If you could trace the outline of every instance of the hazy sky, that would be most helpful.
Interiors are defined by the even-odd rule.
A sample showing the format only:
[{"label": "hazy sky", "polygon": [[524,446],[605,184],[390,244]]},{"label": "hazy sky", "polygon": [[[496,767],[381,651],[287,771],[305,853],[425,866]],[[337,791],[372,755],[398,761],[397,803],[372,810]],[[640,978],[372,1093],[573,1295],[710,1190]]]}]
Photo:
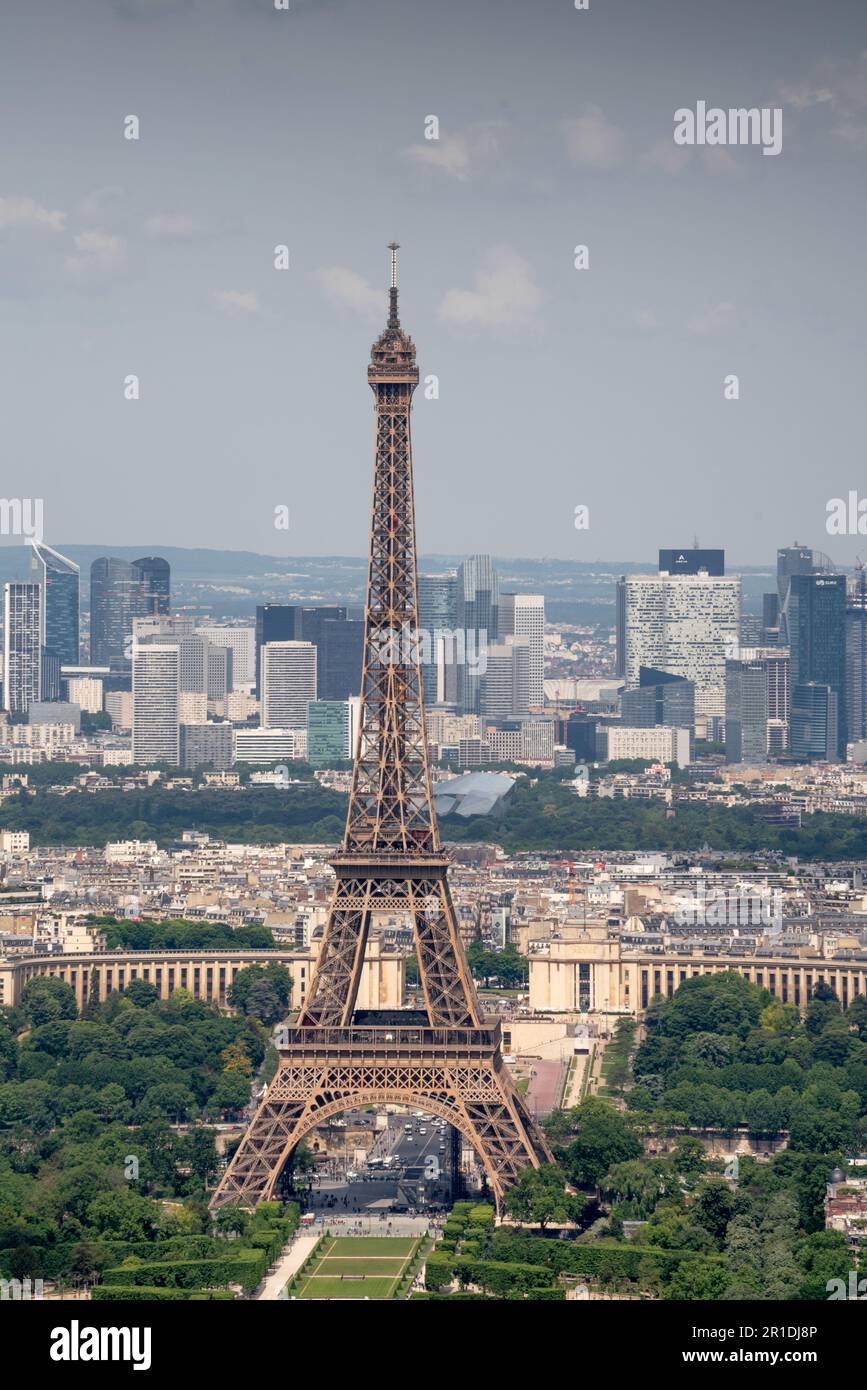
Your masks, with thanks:
[{"label": "hazy sky", "polygon": [[[423,551],[650,559],[659,545],[724,545],[732,562],[762,563],[796,537],[847,563],[867,542],[825,534],[827,499],[867,488],[864,462],[867,115],[867,5],[861,0],[595,0],[584,13],[570,0],[290,0],[287,13],[265,0],[6,0],[0,9],[0,367],[5,497],[42,497],[48,542],[247,548],[279,555],[365,551],[374,423],[366,372],[369,346],[386,319],[387,241],[400,240],[401,319],[417,343],[421,373],[439,377],[439,400],[416,393],[414,440],[419,541]],[[674,110],[701,102],[783,108],[783,152],[769,158],[757,147],[681,148],[673,144]],[[141,399],[124,400],[124,377],[139,375]],[[275,245],[290,247],[289,271],[273,269]],[[590,269],[573,268],[573,247],[589,246]],[[590,506],[590,530],[574,529],[576,505]],[[737,373],[741,399],[724,400],[723,381]],[[290,506],[289,533],[272,524],[278,506]],[[126,116],[139,117],[140,139],[124,139]],[[427,116],[439,118],[439,141],[424,139]]]}]

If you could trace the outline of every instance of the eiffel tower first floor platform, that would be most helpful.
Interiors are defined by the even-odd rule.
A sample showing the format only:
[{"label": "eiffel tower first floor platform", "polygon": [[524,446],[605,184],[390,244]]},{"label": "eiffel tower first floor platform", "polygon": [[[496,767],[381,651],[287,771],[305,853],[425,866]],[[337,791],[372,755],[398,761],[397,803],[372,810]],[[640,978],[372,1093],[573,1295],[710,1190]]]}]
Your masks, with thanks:
[{"label": "eiffel tower first floor platform", "polygon": [[252,1208],[273,1196],[280,1177],[296,1146],[319,1124],[355,1106],[393,1104],[422,1109],[454,1126],[474,1149],[485,1172],[499,1212],[505,1193],[525,1167],[551,1162],[551,1154],[502,1061],[499,1024],[478,1028],[432,1028],[426,1022],[416,1026],[356,1023],[348,1027],[291,1027],[280,1030],[278,1069],[240,1145],[211,1198],[211,1209],[231,1204]]}]

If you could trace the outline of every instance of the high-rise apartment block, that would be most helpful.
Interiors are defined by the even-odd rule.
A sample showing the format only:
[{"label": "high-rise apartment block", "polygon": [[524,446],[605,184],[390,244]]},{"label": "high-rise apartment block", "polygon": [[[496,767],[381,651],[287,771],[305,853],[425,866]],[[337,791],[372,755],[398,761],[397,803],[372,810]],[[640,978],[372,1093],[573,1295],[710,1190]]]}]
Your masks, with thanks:
[{"label": "high-rise apartment block", "polygon": [[695,685],[695,712],[722,717],[725,710],[725,660],[738,656],[740,623],[741,581],[736,577],[719,577],[701,573],[694,575],[645,575],[624,577],[622,603],[624,675],[628,687],[639,686],[641,666],[685,677]]},{"label": "high-rise apartment block", "polygon": [[4,585],[4,666],[3,675],[4,709],[11,713],[26,713],[33,702],[40,700],[42,693],[42,647],[41,643],[42,623],[42,589],[38,583],[11,582]]},{"label": "high-rise apartment block", "polygon": [[277,728],[306,727],[308,702],[317,698],[317,651],[313,643],[300,641],[280,641],[266,643],[261,652],[262,703],[261,722],[263,728]]},{"label": "high-rise apartment block", "polygon": [[146,766],[162,762],[177,765],[179,761],[179,674],[180,662],[178,642],[135,641],[132,654],[133,742],[133,762]]}]

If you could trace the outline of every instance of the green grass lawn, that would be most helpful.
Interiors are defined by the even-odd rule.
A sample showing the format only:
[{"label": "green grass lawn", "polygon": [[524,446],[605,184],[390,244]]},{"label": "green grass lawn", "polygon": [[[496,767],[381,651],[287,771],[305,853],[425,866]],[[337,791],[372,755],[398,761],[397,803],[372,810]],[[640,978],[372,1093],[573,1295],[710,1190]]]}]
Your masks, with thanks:
[{"label": "green grass lawn", "polygon": [[418,1241],[394,1237],[325,1237],[317,1253],[318,1258],[302,1279],[295,1297],[304,1300],[343,1298],[387,1299],[393,1295],[405,1270],[417,1248]]},{"label": "green grass lawn", "polygon": [[413,1249],[416,1243],[414,1238],[366,1236],[355,1237],[332,1237],[330,1245],[322,1247],[322,1255],[339,1254],[344,1257],[370,1254],[379,1256],[406,1257]]},{"label": "green grass lawn", "polygon": [[347,1299],[360,1299],[387,1300],[390,1296],[395,1280],[367,1277],[360,1279],[345,1279],[325,1277],[320,1277],[308,1280],[297,1297],[302,1300]]}]

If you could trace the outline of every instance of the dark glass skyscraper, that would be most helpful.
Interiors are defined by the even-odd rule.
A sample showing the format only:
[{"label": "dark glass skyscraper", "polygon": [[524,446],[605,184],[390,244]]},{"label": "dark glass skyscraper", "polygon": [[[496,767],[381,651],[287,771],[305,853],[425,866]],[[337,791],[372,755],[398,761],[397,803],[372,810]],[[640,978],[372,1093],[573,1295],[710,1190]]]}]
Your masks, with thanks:
[{"label": "dark glass skyscraper", "polygon": [[316,642],[318,656],[317,675],[317,687],[319,700],[340,702],[360,693],[361,687],[364,637],[364,621],[344,618],[327,618],[321,624],[316,637],[311,636],[304,639]]},{"label": "dark glass skyscraper", "polygon": [[170,597],[170,570],[167,562],[158,557],[147,557],[131,562],[109,557],[101,557],[93,562],[91,570],[90,646],[91,664],[121,666],[130,660],[129,644],[134,618],[168,613]]},{"label": "dark glass skyscraper", "polygon": [[79,619],[80,573],[79,566],[44,543],[33,541],[31,545],[31,580],[39,584],[42,592],[42,602],[40,607],[41,643],[44,649],[58,658],[61,664],[77,665],[79,661]]},{"label": "dark glass skyscraper", "polygon": [[490,555],[474,555],[460,565],[457,578],[457,627],[462,632],[465,649],[464,658],[458,668],[458,702],[465,712],[480,713],[480,680],[486,660],[487,647],[496,642],[499,628],[499,582]]},{"label": "dark glass skyscraper", "polygon": [[261,654],[263,646],[271,642],[298,641],[312,642],[317,650],[317,697],[324,700],[342,700],[360,692],[363,643],[363,621],[347,618],[346,607],[334,605],[306,606],[267,604],[258,606],[256,612],[256,669],[257,693],[261,694]]},{"label": "dark glass skyscraper", "polygon": [[861,570],[854,594],[850,595],[846,615],[846,653],[847,675],[846,703],[847,707],[847,735],[850,742],[867,738],[867,575]]},{"label": "dark glass skyscraper", "polygon": [[419,610],[419,626],[422,632],[421,648],[423,660],[423,686],[425,706],[430,707],[440,701],[454,702],[457,696],[455,663],[447,659],[452,653],[453,644],[449,639],[435,637],[438,632],[453,632],[457,624],[457,575],[453,573],[418,575]]},{"label": "dark glass skyscraper", "polygon": [[151,556],[141,558],[132,562],[135,569],[140,573],[142,591],[141,595],[142,611],[137,616],[167,615],[170,610],[170,567],[167,561],[160,557]]},{"label": "dark glass skyscraper", "polygon": [[[793,708],[795,687],[817,683],[827,685],[835,697],[836,709],[836,744],[838,756],[845,759],[847,736],[846,681],[846,580],[844,575],[822,574],[793,574],[789,580],[787,622],[790,651],[790,672]],[[796,748],[793,737],[792,752]]]}]

